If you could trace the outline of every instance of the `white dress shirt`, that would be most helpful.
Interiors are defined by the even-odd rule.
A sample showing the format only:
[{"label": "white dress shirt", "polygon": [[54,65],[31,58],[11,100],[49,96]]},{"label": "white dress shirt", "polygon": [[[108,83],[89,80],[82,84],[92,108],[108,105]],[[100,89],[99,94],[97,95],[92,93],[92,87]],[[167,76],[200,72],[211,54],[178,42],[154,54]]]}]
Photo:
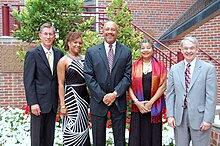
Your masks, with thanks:
[{"label": "white dress shirt", "polygon": [[42,46],[44,51],[46,55],[46,57],[48,60],[52,74],[53,74],[53,66],[54,58],[54,54],[52,48],[52,46],[49,50],[46,48],[41,44],[41,46]]}]

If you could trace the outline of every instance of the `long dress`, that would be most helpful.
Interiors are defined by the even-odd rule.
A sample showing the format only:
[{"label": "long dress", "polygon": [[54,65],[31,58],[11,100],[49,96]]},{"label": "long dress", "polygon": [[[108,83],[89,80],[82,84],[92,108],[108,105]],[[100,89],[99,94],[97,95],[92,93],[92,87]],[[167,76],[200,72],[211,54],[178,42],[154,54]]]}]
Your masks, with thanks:
[{"label": "long dress", "polygon": [[72,59],[71,63],[68,67],[65,76],[65,95],[64,99],[67,110],[67,116],[64,116],[63,121],[63,145],[66,146],[90,146],[89,132],[88,123],[88,114],[89,100],[89,96],[87,91],[84,77],[83,72],[83,60],[79,59],[71,58],[72,57],[68,55],[66,55]]},{"label": "long dress", "polygon": [[[139,112],[132,112],[131,115],[130,129],[129,142],[129,146],[162,146],[162,123],[154,124],[151,123],[151,113],[142,114]],[[142,83],[143,84],[144,100],[150,100],[151,96],[151,92],[152,76],[152,72],[148,72],[147,74],[143,74]]]}]

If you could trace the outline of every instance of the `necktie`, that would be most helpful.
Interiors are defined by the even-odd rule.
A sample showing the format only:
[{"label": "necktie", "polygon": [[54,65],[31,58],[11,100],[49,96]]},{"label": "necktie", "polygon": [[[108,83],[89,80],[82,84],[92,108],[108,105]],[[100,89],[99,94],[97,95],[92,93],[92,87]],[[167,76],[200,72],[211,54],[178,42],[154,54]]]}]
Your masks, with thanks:
[{"label": "necktie", "polygon": [[47,56],[48,62],[49,63],[52,74],[53,74],[53,63],[52,54],[49,50],[49,52],[47,52]]},{"label": "necktie", "polygon": [[190,66],[191,66],[189,62],[186,67],[185,75],[185,79],[186,93],[184,102],[184,106],[186,109],[187,105],[187,96],[190,83]]},{"label": "necktie", "polygon": [[186,91],[186,95],[188,93],[188,89],[190,84],[190,66],[191,66],[189,62],[186,67],[185,75],[185,79]]},{"label": "necktie", "polygon": [[114,54],[113,50],[112,45],[109,45],[109,49],[110,47],[108,54],[108,58],[109,70],[111,74],[113,62],[114,58]]}]

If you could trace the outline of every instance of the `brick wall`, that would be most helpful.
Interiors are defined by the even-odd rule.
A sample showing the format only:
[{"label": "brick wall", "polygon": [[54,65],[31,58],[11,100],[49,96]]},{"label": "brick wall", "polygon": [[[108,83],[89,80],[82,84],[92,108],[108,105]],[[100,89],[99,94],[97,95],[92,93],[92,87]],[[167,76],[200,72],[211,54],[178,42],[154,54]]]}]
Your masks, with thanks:
[{"label": "brick wall", "polygon": [[29,48],[35,46],[29,44],[23,43],[11,37],[3,37],[5,38],[0,38],[0,87],[0,107],[12,106],[16,107],[20,107],[26,105],[26,101],[25,97],[23,81],[23,62],[21,62],[17,59],[16,54],[16,53],[21,45],[25,48]]},{"label": "brick wall", "polygon": [[23,78],[23,74],[21,73],[0,73],[0,102],[2,107],[12,106],[21,108],[21,106],[26,105],[25,94],[24,96]]},{"label": "brick wall", "polygon": [[[186,1],[178,0],[165,0],[161,1],[157,0],[151,1],[153,0],[127,0],[129,8],[130,8],[134,18],[134,24],[136,24],[143,29],[151,34],[156,37],[158,37],[170,27],[171,24],[175,22],[177,18],[183,14],[194,2],[196,0],[184,0]],[[10,5],[15,4],[19,4],[23,3],[24,0],[2,0],[0,4],[2,4],[1,5],[6,3]],[[108,3],[112,1],[113,0],[99,0],[99,6],[107,6]],[[2,34],[2,22],[0,22],[0,37]],[[0,20],[2,20],[2,8],[1,6],[0,11]]]},{"label": "brick wall", "polygon": [[[161,35],[176,21],[176,19],[180,17],[196,0],[162,0],[164,1],[158,0],[127,0],[129,8],[130,8],[134,19],[134,24],[138,25],[140,27],[144,30],[148,32],[152,35],[158,38]],[[99,6],[105,6],[108,4],[109,0],[99,0]]]},{"label": "brick wall", "polygon": [[211,133],[211,146],[220,146],[220,129],[219,125],[213,125]]},{"label": "brick wall", "polygon": [[[220,15],[218,16],[217,16],[198,28],[189,33],[187,36],[194,36],[198,39],[199,43],[199,47],[214,58],[219,62],[220,62],[220,36],[219,38],[220,30]],[[220,64],[215,63],[213,60],[212,62],[216,67],[217,71],[218,83],[218,91],[220,91]],[[180,45],[179,44],[180,42],[178,41],[168,46],[170,48],[175,51],[177,51],[178,50]],[[203,53],[200,52],[198,57],[204,60],[208,60],[208,58],[205,58]],[[220,93],[218,93],[218,105],[220,105]]]}]

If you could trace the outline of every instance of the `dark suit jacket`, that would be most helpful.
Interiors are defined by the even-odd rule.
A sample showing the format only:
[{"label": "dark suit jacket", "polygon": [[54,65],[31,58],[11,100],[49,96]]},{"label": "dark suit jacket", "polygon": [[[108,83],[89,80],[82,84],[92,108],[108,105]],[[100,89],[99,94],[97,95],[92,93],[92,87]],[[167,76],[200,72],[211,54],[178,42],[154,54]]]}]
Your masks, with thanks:
[{"label": "dark suit jacket", "polygon": [[24,65],[24,83],[27,102],[28,105],[30,106],[34,104],[39,104],[41,109],[41,113],[49,113],[52,107],[55,113],[57,111],[58,101],[58,89],[57,68],[57,64],[59,60],[63,55],[63,52],[55,48],[53,48],[54,55],[53,74],[54,75],[52,75],[48,61],[46,57],[46,55],[41,45],[36,48],[33,48],[29,50],[26,54]]},{"label": "dark suit jacket", "polygon": [[126,111],[126,91],[128,88],[130,84],[131,78],[131,69],[132,59],[131,50],[127,47],[117,42],[116,47],[113,65],[112,69],[111,76],[109,70],[108,61],[104,45],[104,43],[98,45],[90,48],[87,51],[85,58],[84,71],[85,77],[87,84],[89,87],[92,94],[90,104],[91,114],[99,116],[103,116],[107,113],[108,109],[108,105],[107,107],[103,102],[103,97],[108,93],[113,92],[115,89],[120,96],[116,99],[115,103],[121,113]]}]

